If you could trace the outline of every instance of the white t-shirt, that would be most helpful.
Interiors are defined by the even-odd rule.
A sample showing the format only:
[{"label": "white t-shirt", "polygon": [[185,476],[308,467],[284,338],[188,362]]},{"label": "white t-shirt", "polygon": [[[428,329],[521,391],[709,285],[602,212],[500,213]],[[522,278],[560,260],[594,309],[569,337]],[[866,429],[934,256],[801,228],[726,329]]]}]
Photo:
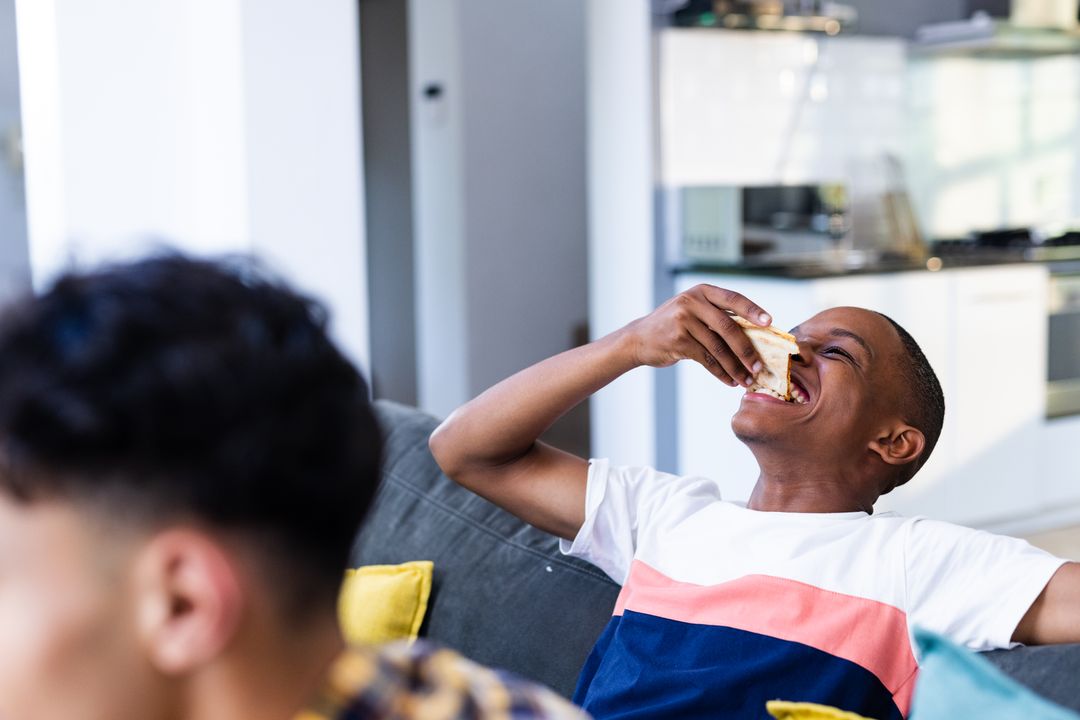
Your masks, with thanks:
[{"label": "white t-shirt", "polygon": [[597,717],[702,716],[762,718],[765,699],[780,699],[825,703],[880,719],[906,717],[917,670],[909,629],[917,624],[975,650],[1010,647],[1013,630],[1063,561],[1019,540],[922,518],[906,518],[896,514],[759,512],[721,499],[717,485],[705,478],[673,476],[650,468],[611,467],[606,460],[592,460],[589,468],[585,521],[573,544],[564,542],[562,551],[596,564],[623,587],[611,622],[585,665],[575,699]]}]

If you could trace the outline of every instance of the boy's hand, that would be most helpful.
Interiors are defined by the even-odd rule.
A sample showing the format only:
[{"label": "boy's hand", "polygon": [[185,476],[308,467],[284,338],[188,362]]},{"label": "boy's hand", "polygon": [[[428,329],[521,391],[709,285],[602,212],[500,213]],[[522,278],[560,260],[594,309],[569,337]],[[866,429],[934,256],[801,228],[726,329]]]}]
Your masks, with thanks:
[{"label": "boy's hand", "polygon": [[725,384],[749,386],[762,365],[759,355],[744,332],[729,316],[729,311],[764,327],[771,325],[771,318],[762,308],[739,293],[702,283],[670,299],[650,314],[631,323],[623,329],[630,339],[637,363],[654,367],[667,367],[683,359],[695,360]]}]

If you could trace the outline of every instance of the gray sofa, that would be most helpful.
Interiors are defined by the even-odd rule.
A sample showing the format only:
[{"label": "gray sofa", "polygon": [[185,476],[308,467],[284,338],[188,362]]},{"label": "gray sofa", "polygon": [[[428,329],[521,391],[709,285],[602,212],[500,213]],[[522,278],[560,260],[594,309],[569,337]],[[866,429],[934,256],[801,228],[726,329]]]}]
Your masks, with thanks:
[{"label": "gray sofa", "polygon": [[[556,539],[525,524],[444,477],[428,450],[427,440],[438,421],[414,409],[380,400],[375,406],[386,444],[382,482],[374,507],[357,538],[352,559],[354,565],[393,563],[424,559],[435,561],[434,588],[421,634],[483,664],[509,670],[542,683],[569,697],[573,691],[578,673],[592,645],[610,617],[619,587],[593,566],[560,555]],[[1080,645],[1024,648],[988,653],[987,657],[1011,676],[1058,703],[1080,711]]]}]

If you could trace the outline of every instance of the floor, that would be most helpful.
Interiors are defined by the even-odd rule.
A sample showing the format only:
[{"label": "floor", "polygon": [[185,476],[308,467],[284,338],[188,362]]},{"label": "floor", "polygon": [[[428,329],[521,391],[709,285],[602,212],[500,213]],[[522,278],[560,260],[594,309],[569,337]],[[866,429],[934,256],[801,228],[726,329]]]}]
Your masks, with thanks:
[{"label": "floor", "polygon": [[1028,536],[1026,539],[1034,545],[1060,557],[1075,561],[1080,561],[1080,526],[1077,526]]}]

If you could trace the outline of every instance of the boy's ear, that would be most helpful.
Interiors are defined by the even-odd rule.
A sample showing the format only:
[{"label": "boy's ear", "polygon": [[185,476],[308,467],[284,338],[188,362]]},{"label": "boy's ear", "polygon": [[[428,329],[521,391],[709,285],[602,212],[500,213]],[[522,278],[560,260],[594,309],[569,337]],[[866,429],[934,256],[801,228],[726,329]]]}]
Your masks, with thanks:
[{"label": "boy's ear", "polygon": [[878,455],[882,460],[888,464],[897,466],[904,465],[917,461],[921,456],[926,445],[926,438],[920,430],[910,425],[902,424],[889,428],[869,443],[869,449]]},{"label": "boy's ear", "polygon": [[235,636],[247,602],[242,583],[226,550],[210,536],[196,529],[169,529],[156,535],[140,552],[135,562],[135,600],[137,629],[140,640],[152,664],[165,675],[177,675],[189,672],[212,661],[221,654]]}]

